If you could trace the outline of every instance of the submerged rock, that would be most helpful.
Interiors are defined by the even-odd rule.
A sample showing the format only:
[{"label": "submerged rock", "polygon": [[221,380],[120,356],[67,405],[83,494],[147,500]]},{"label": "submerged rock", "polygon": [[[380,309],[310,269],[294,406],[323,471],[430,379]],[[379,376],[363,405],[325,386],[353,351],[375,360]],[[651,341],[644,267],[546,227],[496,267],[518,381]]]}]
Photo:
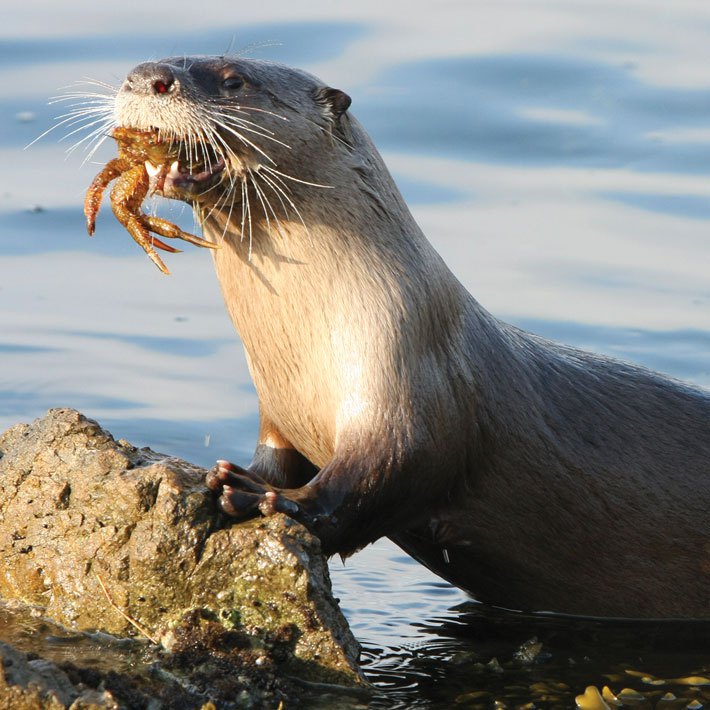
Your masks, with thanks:
[{"label": "submerged rock", "polygon": [[[55,409],[30,425],[17,425],[0,436],[0,598],[23,602],[71,629],[104,631],[119,636],[142,634],[165,648],[163,669],[186,679],[200,669],[199,697],[213,698],[215,678],[239,678],[243,686],[260,682],[282,697],[278,677],[294,677],[302,681],[364,688],[366,684],[356,662],[360,649],[331,594],[328,569],[317,539],[296,522],[279,514],[220,529],[213,499],[203,483],[205,471],[184,461],[117,441],[97,424],[71,409]],[[231,698],[238,688],[231,687],[219,697]]]},{"label": "submerged rock", "polygon": [[75,686],[67,674],[55,664],[42,659],[30,659],[27,655],[17,651],[7,644],[0,642],[0,708],[7,708],[13,710],[41,710],[45,708],[58,710],[65,707],[80,708],[118,708],[119,704],[109,691]]}]

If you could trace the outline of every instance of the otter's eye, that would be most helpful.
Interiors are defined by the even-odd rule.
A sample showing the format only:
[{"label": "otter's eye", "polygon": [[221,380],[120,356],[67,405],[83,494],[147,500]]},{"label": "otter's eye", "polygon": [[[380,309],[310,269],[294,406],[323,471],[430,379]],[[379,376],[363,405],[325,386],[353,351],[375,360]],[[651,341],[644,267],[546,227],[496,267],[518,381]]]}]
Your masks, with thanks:
[{"label": "otter's eye", "polygon": [[232,92],[240,89],[243,85],[244,81],[241,77],[237,76],[229,76],[224,78],[221,85],[223,90]]}]

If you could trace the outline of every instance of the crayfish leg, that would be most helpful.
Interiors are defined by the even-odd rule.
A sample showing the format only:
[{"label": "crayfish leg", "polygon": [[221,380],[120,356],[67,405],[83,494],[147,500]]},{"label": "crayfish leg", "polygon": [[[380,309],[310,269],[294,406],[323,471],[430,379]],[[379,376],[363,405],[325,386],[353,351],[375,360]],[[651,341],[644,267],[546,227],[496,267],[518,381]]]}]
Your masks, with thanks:
[{"label": "crayfish leg", "polygon": [[152,237],[148,231],[141,222],[140,218],[133,215],[129,215],[127,221],[123,224],[131,236],[160,270],[167,275],[171,273],[153,247],[153,244],[166,251],[173,252],[179,251]]},{"label": "crayfish leg", "polygon": [[86,193],[84,207],[84,212],[87,222],[87,230],[90,236],[94,234],[96,217],[98,213],[104,192],[109,183],[130,169],[130,163],[121,158],[116,158],[109,161],[99,173],[95,176]]},{"label": "crayfish leg", "polygon": [[142,215],[142,220],[144,224],[149,230],[167,238],[174,238],[183,240],[198,246],[214,249],[219,248],[219,245],[196,236],[190,233],[185,232],[176,225],[169,221],[155,216]]},{"label": "crayfish leg", "polygon": [[166,274],[170,273],[168,269],[153,247],[153,244],[167,251],[179,251],[154,238],[149,235],[149,228],[144,225],[143,221],[147,216],[141,212],[141,205],[148,191],[149,181],[147,174],[143,165],[135,166],[124,172],[116,182],[111,192],[111,203],[113,211],[117,219],[126,229],[134,240],[162,272]]}]

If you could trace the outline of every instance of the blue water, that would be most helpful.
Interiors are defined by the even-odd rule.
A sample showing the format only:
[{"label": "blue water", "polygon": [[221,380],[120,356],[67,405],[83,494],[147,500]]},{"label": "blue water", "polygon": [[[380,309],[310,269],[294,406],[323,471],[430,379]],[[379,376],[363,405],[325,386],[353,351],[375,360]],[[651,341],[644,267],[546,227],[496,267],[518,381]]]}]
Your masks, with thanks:
[{"label": "blue water", "polygon": [[[6,0],[0,32],[0,149],[4,165],[0,182],[0,429],[39,416],[50,406],[72,406],[99,420],[117,436],[208,466],[217,457],[248,461],[256,434],[256,400],[240,344],[225,313],[208,254],[191,248],[168,259],[173,276],[162,277],[104,209],[94,239],[86,237],[82,212],[83,190],[112,151],[109,145],[86,165],[80,151],[67,157],[59,130],[25,149],[63,109],[47,99],[86,76],[116,85],[135,63],[167,55],[235,51],[305,67],[353,96],[352,110],[370,131],[425,232],[475,297],[497,316],[551,338],[638,362],[704,386],[710,385],[710,63],[710,7],[688,0],[662,4],[532,1],[448,3],[289,3],[279,0],[239,8],[231,2],[205,2],[188,16],[164,0],[125,9],[76,0],[42,6]],[[506,688],[530,686],[540,674],[569,684],[562,707],[589,684],[603,685],[605,674],[652,659],[656,673],[697,671],[710,664],[710,636],[692,644],[679,632],[666,645],[666,656],[648,656],[646,631],[624,628],[595,632],[558,621],[543,623],[455,608],[467,598],[423,569],[385,541],[332,568],[336,594],[366,652],[367,670],[383,690],[378,706],[445,707],[478,688],[482,708],[498,694],[523,704],[524,693]],[[545,639],[546,652],[531,667],[514,661],[517,648],[534,635]],[[192,217],[183,206],[162,203],[158,212],[192,227]]]}]

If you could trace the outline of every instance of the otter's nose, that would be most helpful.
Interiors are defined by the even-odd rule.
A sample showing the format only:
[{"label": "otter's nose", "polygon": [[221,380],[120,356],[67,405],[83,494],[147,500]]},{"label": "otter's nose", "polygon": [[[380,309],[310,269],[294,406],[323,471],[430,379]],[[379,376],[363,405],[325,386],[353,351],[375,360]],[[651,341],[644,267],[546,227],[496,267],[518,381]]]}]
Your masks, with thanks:
[{"label": "otter's nose", "polygon": [[146,95],[163,94],[169,94],[174,92],[179,86],[179,81],[175,74],[174,68],[168,65],[154,62],[147,62],[139,65],[134,69],[129,74],[124,85],[124,89]]}]

